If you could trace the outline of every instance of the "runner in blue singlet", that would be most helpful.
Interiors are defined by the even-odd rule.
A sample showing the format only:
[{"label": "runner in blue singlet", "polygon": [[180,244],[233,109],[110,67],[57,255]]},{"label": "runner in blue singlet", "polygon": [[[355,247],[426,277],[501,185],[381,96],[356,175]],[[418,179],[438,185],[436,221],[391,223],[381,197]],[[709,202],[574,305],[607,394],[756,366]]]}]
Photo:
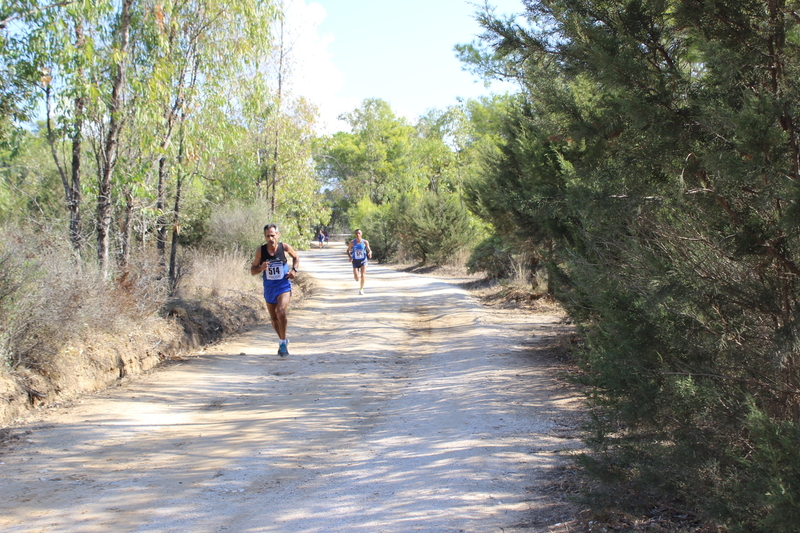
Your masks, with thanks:
[{"label": "runner in blue singlet", "polygon": [[[278,355],[283,356],[288,356],[288,340],[286,334],[288,321],[287,316],[292,290],[291,281],[298,271],[299,263],[299,257],[295,250],[289,245],[278,241],[279,234],[278,227],[274,224],[267,224],[264,229],[266,243],[258,248],[254,259],[251,265],[251,275],[262,274],[264,294],[272,325],[280,340]],[[292,269],[288,268],[287,254],[293,259]]]},{"label": "runner in blue singlet", "polygon": [[362,231],[358,228],[355,232],[355,238],[349,243],[347,251],[349,257],[352,262],[354,278],[356,282],[360,282],[360,287],[359,294],[364,294],[364,288],[367,260],[372,258],[372,253],[368,241],[362,238]]}]

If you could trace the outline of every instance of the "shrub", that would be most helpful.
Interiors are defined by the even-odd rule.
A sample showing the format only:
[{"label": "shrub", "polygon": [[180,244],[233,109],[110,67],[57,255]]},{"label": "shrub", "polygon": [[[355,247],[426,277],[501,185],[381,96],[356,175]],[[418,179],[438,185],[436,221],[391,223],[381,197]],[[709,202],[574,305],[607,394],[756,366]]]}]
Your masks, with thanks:
[{"label": "shrub", "polygon": [[469,273],[483,273],[488,279],[504,279],[513,276],[513,259],[512,250],[497,236],[493,235],[481,241],[472,251],[466,265]]},{"label": "shrub", "polygon": [[81,262],[75,255],[67,242],[52,238],[57,232],[34,233],[18,227],[5,227],[0,234],[0,334],[0,356],[7,369],[22,366],[41,368],[63,346],[87,331],[118,331],[126,328],[127,324],[141,320],[154,314],[166,300],[166,279],[159,274],[161,270],[154,254],[139,253],[126,271],[110,281],[104,281],[93,261]]},{"label": "shrub", "polygon": [[221,207],[213,211],[208,226],[208,230],[204,243],[215,250],[228,251],[244,250],[253,253],[257,247],[264,243],[264,226],[269,223],[277,224],[281,234],[281,240],[299,248],[309,240],[311,236],[304,236],[296,229],[294,224],[289,224],[282,215],[270,216],[266,205],[258,203],[254,204],[234,204]]},{"label": "shrub", "polygon": [[406,252],[421,262],[440,265],[449,264],[467,247],[472,238],[472,228],[470,215],[458,196],[451,194],[441,194],[427,191],[418,196],[405,195],[396,202],[394,209],[398,227],[402,229],[399,235]]}]

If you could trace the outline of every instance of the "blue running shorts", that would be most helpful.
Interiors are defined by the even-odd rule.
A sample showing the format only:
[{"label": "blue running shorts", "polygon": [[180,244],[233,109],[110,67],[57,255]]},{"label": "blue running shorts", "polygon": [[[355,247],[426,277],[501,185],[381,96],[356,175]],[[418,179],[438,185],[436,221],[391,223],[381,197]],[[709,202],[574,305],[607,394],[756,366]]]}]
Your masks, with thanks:
[{"label": "blue running shorts", "polygon": [[287,278],[282,279],[284,280],[275,281],[265,284],[264,291],[264,297],[267,303],[272,304],[276,304],[279,295],[288,292],[292,291],[291,281]]}]

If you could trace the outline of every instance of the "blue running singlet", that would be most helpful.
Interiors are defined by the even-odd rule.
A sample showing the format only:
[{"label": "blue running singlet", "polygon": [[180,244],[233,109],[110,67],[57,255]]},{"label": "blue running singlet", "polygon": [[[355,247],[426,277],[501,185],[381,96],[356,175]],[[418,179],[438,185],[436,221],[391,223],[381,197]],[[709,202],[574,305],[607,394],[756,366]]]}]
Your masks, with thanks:
[{"label": "blue running singlet", "polygon": [[361,243],[357,243],[354,239],[353,241],[351,251],[351,257],[353,265],[353,268],[359,268],[367,262],[367,255],[366,244],[364,240],[362,239]]},{"label": "blue running singlet", "polygon": [[291,281],[286,277],[288,272],[287,261],[284,249],[283,243],[279,243],[274,255],[268,253],[267,244],[261,245],[261,261],[269,264],[268,269],[262,272],[263,285],[264,289],[264,297],[267,303],[272,304],[276,304],[279,295],[292,290]]}]

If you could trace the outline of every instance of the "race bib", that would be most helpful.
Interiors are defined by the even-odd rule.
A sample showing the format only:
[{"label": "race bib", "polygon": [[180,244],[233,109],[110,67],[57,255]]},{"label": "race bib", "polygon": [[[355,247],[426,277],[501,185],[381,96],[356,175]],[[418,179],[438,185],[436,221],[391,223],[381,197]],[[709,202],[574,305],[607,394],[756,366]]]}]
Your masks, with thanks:
[{"label": "race bib", "polygon": [[267,280],[282,280],[285,275],[284,270],[284,266],[283,262],[279,261],[270,262],[266,271],[265,270]]},{"label": "race bib", "polygon": [[354,249],[353,252],[353,258],[357,260],[361,260],[365,258],[366,254],[365,255],[365,250],[361,249]]}]

